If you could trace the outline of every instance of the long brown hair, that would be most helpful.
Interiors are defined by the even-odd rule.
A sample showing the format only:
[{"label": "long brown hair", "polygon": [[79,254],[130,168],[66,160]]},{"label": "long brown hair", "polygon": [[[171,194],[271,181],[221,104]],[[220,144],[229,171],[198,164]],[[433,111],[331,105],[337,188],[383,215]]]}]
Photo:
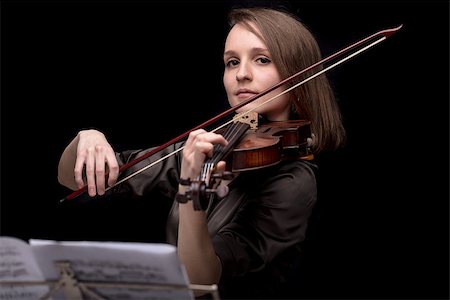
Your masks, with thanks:
[{"label": "long brown hair", "polygon": [[[241,24],[264,41],[280,74],[281,78],[287,78],[319,61],[322,57],[320,49],[314,36],[296,16],[286,11],[260,7],[253,8],[236,8],[230,11],[229,16],[230,29],[237,23]],[[311,120],[311,130],[315,136],[315,141],[312,151],[317,154],[322,151],[336,149],[344,144],[346,135],[342,122],[342,116],[335,96],[326,75],[322,74],[317,77],[298,87],[290,92],[291,108],[298,118]],[[291,86],[300,81],[299,79],[288,84]],[[312,74],[305,74],[305,78]]]}]

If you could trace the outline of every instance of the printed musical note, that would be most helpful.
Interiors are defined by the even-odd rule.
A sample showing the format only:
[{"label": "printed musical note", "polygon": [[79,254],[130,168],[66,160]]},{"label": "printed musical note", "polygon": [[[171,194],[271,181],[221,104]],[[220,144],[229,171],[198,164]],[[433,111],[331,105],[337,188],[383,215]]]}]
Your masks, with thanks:
[{"label": "printed musical note", "polygon": [[12,237],[0,237],[0,300],[35,300],[40,298],[49,291],[49,287],[45,284],[35,285],[29,285],[7,284],[9,283],[23,281],[32,281],[43,282],[44,278],[34,259],[34,257],[29,244],[22,240]]}]

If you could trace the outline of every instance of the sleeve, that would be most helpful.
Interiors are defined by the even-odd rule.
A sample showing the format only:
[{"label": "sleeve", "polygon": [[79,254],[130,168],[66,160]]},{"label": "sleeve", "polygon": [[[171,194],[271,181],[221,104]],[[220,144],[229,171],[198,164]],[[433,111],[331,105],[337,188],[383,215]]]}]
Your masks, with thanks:
[{"label": "sleeve", "polygon": [[240,192],[245,194],[245,200],[229,224],[225,225],[213,238],[216,252],[222,263],[223,269],[223,276],[234,276],[241,275],[247,272],[260,270],[288,249],[297,245],[304,240],[308,221],[317,198],[317,192],[315,175],[313,169],[307,164],[303,162],[295,162],[294,167],[282,168],[276,175],[268,176],[268,180],[262,180],[262,184],[256,185],[252,188],[245,186],[240,188]]},{"label": "sleeve", "polygon": [[[125,170],[119,176],[118,181],[130,177],[115,188],[114,192],[121,195],[125,194],[138,197],[143,196],[151,191],[158,191],[165,196],[173,199],[176,193],[179,179],[180,159],[180,151],[181,143],[177,143],[169,146],[156,153]],[[117,158],[120,166],[130,162],[153,150],[154,148],[150,148],[145,150],[132,150],[116,153]]]}]

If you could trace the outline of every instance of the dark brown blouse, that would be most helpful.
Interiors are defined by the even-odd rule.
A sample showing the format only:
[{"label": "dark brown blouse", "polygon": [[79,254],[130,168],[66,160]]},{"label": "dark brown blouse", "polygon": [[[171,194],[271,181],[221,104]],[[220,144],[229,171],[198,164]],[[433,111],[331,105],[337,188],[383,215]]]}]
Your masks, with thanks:
[{"label": "dark brown blouse", "polygon": [[[301,243],[305,238],[308,221],[317,198],[316,179],[315,172],[317,167],[312,161],[283,161],[275,166],[254,171],[241,172],[229,185],[229,194],[222,199],[214,195],[210,197],[207,212],[208,227],[216,253],[222,264],[222,276],[219,286],[221,298],[280,298],[283,294],[283,289],[288,280],[297,279],[295,274],[301,255]],[[142,196],[155,189],[167,198],[173,199],[177,191],[181,161],[181,151],[180,151],[115,188],[116,193],[130,193],[133,197]],[[176,245],[177,241],[178,211],[178,203],[174,200],[167,224],[167,242]],[[120,176],[125,176],[172,152],[183,145],[178,143],[139,163]],[[116,154],[120,163],[125,164],[148,151],[128,151]]]}]

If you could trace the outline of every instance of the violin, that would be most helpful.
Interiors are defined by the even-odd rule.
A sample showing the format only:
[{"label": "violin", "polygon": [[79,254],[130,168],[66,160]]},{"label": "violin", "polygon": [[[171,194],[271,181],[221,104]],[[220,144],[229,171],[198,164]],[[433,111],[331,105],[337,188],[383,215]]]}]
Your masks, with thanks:
[{"label": "violin", "polygon": [[[228,192],[227,187],[221,186],[226,189],[219,191],[216,187],[221,179],[231,180],[236,173],[256,170],[273,166],[285,160],[312,160],[314,157],[310,149],[308,139],[312,138],[309,120],[295,120],[268,122],[258,126],[260,117],[256,112],[237,119],[224,132],[220,132],[228,142],[227,146],[215,145],[212,157],[206,160],[201,170],[199,178],[194,180],[181,180],[181,184],[188,186],[186,193],[181,196],[177,195],[176,200],[182,204],[192,199],[195,210],[204,210],[207,205],[206,201],[212,193],[217,193],[223,198]],[[222,160],[226,161],[227,170],[221,174],[215,173],[215,165]]]},{"label": "violin", "polygon": [[[210,181],[218,176],[224,179],[230,177],[232,172],[257,169],[273,165],[284,159],[313,159],[307,144],[307,139],[311,137],[310,124],[309,120],[298,120],[263,124],[259,128],[251,127],[255,121],[250,117],[251,121],[243,125],[232,126],[230,133],[234,141],[223,149],[215,149],[214,153],[218,153],[217,155],[205,162],[201,177],[191,183],[191,196],[195,199],[202,197],[212,191]],[[242,107],[278,88],[291,82],[307,72],[318,68],[313,74],[259,105],[258,107],[263,105],[322,74],[366,50],[383,41],[398,31],[403,25],[394,28],[382,30],[366,37],[340,50],[296,73],[258,94],[221,113],[216,116],[157,147],[136,159],[121,166],[118,173],[120,173],[169,146],[188,136],[190,132],[201,128],[205,128]],[[233,151],[232,171],[221,175],[214,174],[213,170],[216,163]],[[108,187],[106,191],[151,167],[170,156],[175,154],[185,147],[181,147],[168,155],[159,159],[130,175],[118,181],[112,186]],[[87,185],[81,188],[60,200],[60,203],[73,199],[87,192]],[[239,118],[247,119],[252,110],[239,115]],[[344,54],[348,54],[336,62],[332,62]],[[325,63],[331,63],[325,68]]]}]

